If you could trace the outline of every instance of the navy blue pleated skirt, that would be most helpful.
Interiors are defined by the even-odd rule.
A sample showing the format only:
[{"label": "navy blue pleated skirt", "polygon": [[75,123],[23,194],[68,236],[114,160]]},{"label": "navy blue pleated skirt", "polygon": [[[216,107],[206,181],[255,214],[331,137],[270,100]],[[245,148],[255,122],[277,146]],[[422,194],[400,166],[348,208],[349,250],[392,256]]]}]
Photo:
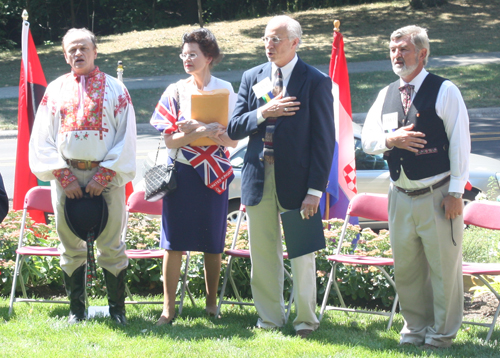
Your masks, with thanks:
[{"label": "navy blue pleated skirt", "polygon": [[163,208],[160,247],[167,250],[184,251],[198,251],[216,254],[223,253],[227,223],[228,199],[228,189],[220,195],[206,186],[199,175],[192,166],[176,162],[178,189],[163,199]]}]

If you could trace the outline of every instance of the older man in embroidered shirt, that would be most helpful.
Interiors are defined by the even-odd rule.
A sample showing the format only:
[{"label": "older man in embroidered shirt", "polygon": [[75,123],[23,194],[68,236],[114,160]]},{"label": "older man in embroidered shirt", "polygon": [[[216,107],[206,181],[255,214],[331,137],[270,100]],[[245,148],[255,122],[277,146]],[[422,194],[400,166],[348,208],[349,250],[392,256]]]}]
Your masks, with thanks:
[{"label": "older man in embroidered shirt", "polygon": [[109,218],[105,229],[97,239],[98,256],[97,261],[104,271],[111,317],[117,323],[126,324],[124,303],[125,293],[124,278],[128,264],[124,244],[120,239],[125,217],[125,184],[135,177],[135,159],[136,131],[135,114],[129,94],[123,84],[114,78],[102,72],[93,64],[98,54],[94,34],[86,29],[69,29],[62,41],[65,59],[72,69],[71,73],[61,76],[49,85],[38,109],[30,143],[30,168],[40,180],[51,181],[53,206],[55,211],[57,233],[61,240],[61,264],[64,274],[66,288],[70,301],[69,323],[74,323],[86,319],[84,294],[85,266],[87,255],[86,244],[72,233],[65,219],[64,208],[66,198],[81,198],[84,191],[91,196],[103,195],[109,210]]}]

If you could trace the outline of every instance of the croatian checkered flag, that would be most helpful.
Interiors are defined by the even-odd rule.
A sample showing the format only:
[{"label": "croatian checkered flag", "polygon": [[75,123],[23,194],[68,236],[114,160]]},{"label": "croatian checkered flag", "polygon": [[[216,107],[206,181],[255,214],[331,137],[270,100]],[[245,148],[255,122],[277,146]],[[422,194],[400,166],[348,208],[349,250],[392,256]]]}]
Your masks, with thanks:
[{"label": "croatian checkered flag", "polygon": [[[334,159],[326,192],[331,195],[330,205],[329,218],[344,218],[347,210],[350,199],[357,193],[356,180],[356,173],[353,130],[352,127],[352,117],[350,91],[347,63],[345,58],[343,37],[338,28],[341,24],[336,20],[335,25],[329,74],[333,82],[332,90],[334,99],[334,114],[336,134],[336,143]],[[357,224],[357,219],[352,218],[351,223]]]}]

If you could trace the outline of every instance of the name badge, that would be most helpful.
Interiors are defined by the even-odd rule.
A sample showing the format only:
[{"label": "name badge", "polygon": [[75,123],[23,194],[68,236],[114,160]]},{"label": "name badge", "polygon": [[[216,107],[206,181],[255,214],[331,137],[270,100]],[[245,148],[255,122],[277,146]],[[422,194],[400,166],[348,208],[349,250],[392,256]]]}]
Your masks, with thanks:
[{"label": "name badge", "polygon": [[262,98],[267,104],[272,98],[273,100],[274,96],[272,92],[273,87],[270,79],[266,77],[261,81],[253,86],[252,88],[257,98]]},{"label": "name badge", "polygon": [[392,112],[394,113],[383,114],[382,120],[383,124],[383,128],[385,133],[390,133],[395,131],[398,127],[398,116],[397,112]]}]

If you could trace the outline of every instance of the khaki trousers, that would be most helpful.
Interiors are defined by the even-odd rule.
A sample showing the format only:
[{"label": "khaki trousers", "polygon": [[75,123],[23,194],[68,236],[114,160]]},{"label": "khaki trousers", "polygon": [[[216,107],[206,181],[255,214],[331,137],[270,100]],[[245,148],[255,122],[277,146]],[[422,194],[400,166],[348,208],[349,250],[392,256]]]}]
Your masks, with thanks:
[{"label": "khaki trousers", "polygon": [[[424,195],[411,197],[399,191],[391,184],[389,192],[389,227],[395,267],[395,282],[405,323],[401,333],[401,344],[406,342],[419,345],[425,343],[440,347],[449,347],[461,326],[463,311],[462,246],[463,228],[463,216],[458,217],[451,222],[445,218],[441,202],[448,192],[449,184]],[[456,244],[456,247],[452,241],[452,234]]]},{"label": "khaki trousers", "polygon": [[[100,236],[96,239],[95,244],[97,248],[97,261],[98,265],[107,270],[115,276],[128,266],[128,259],[125,253],[125,243],[121,241],[121,234],[123,230],[125,221],[125,187],[119,187],[109,184],[102,194],[108,206],[108,219],[107,224]],[[74,270],[84,264],[87,260],[87,248],[86,243],[75,235],[68,226],[64,214],[64,207],[66,196],[62,187],[57,180],[51,181],[52,193],[52,202],[55,213],[56,229],[61,242],[59,246],[59,251],[61,252],[60,263],[61,267],[70,277]],[[81,170],[72,168],[72,172],[76,176],[81,187],[86,186],[96,172],[98,168],[90,170]]]},{"label": "khaki trousers", "polygon": [[[283,249],[279,213],[285,211],[279,203],[276,192],[274,166],[265,163],[265,177],[263,197],[259,205],[246,207],[249,223],[250,250],[252,266],[251,275],[251,285],[254,302],[259,316],[257,326],[263,328],[274,328],[283,326],[285,322],[285,308],[283,294],[284,271],[283,262]],[[291,260],[292,273],[294,289],[294,299],[297,316],[293,323],[295,330],[309,329],[314,330],[318,328],[319,321],[315,313],[316,305],[316,269],[314,252]]]}]

